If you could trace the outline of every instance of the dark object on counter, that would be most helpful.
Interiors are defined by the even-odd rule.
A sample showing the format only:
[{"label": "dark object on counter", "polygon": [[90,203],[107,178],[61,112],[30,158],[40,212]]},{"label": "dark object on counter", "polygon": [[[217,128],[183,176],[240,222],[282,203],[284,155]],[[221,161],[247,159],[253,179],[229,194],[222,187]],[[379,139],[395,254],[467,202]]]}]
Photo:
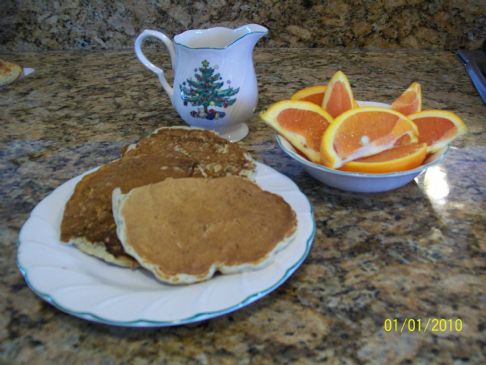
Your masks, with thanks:
[{"label": "dark object on counter", "polygon": [[486,39],[482,45],[482,49],[473,51],[461,50],[457,51],[458,56],[464,64],[469,75],[481,98],[486,105]]}]

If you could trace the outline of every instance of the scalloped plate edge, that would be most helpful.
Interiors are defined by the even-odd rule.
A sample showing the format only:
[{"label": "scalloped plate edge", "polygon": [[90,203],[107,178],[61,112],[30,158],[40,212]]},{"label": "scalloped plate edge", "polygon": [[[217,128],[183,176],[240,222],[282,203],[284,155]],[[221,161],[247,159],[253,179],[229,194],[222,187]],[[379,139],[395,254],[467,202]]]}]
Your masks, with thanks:
[{"label": "scalloped plate edge", "polygon": [[[51,295],[38,290],[32,284],[27,271],[20,263],[18,253],[16,259],[16,263],[28,286],[34,293],[47,302],[61,311],[79,318],[99,323],[117,326],[132,327],[163,327],[176,326],[199,322],[228,314],[251,304],[275,290],[283,284],[301,265],[310,252],[316,231],[316,225],[314,217],[314,210],[307,197],[291,179],[270,167],[261,163],[257,163],[274,171],[283,178],[289,180],[306,201],[309,207],[310,211],[308,212],[311,223],[312,229],[305,243],[305,250],[299,259],[285,271],[284,275],[276,282],[266,289],[251,294],[238,303],[229,307],[215,311],[203,312],[197,313],[186,318],[172,321],[153,321],[145,319],[140,319],[129,321],[117,321],[109,320],[88,312],[82,312],[70,310],[55,300]],[[21,243],[20,240],[17,240],[17,250]],[[92,169],[80,175],[81,176],[96,169]],[[54,191],[44,197],[44,199],[51,195]]]}]

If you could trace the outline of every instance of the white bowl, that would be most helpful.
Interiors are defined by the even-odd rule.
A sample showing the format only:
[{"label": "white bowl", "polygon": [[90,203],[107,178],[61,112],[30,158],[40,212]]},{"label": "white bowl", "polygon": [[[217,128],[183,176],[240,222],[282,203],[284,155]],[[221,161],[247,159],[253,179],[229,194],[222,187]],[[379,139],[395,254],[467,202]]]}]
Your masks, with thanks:
[{"label": "white bowl", "polygon": [[311,176],[327,185],[346,191],[367,193],[382,192],[396,189],[407,184],[429,167],[438,163],[442,160],[446,153],[447,149],[442,150],[427,158],[424,164],[414,169],[405,171],[390,173],[361,173],[344,171],[331,169],[319,164],[314,163],[299,155],[291,144],[284,137],[278,136],[276,138],[278,144],[283,151],[303,167]]}]

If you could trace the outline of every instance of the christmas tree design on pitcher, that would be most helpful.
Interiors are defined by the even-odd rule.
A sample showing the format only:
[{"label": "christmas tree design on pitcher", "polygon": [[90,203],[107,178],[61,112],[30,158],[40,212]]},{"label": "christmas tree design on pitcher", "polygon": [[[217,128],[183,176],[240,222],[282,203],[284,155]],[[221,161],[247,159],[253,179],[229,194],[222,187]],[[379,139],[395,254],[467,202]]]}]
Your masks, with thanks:
[{"label": "christmas tree design on pitcher", "polygon": [[187,107],[188,103],[199,108],[190,112],[191,117],[200,118],[211,120],[223,118],[227,113],[215,110],[214,107],[226,108],[232,105],[236,102],[236,98],[232,98],[239,92],[240,88],[232,88],[230,80],[227,80],[228,87],[224,89],[224,82],[220,73],[214,72],[219,66],[210,67],[210,62],[204,59],[201,63],[202,66],[194,69],[194,78],[190,78],[183,82],[179,85],[183,102]]}]

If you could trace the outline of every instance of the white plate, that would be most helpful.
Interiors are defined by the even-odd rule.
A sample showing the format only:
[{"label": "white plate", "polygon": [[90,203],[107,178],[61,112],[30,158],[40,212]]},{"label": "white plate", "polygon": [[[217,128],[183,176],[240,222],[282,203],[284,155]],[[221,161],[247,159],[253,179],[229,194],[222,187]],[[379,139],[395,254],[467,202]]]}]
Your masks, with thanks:
[{"label": "white plate", "polygon": [[36,206],[20,231],[17,255],[17,264],[29,287],[43,299],[65,312],[84,319],[109,324],[122,326],[145,327],[171,326],[197,322],[232,312],[261,298],[281,285],[302,264],[310,249],[315,233],[315,225],[312,208],[306,197],[290,179],[265,165],[257,163],[256,183],[264,189],[280,195],[290,204],[296,213],[298,222],[296,237],[286,248],[276,254],[274,262],[264,269],[230,275],[219,275],[208,281],[197,284],[182,286],[165,285],[143,270],[135,270],[120,268],[84,254],[75,248],[61,243],[59,239],[60,225],[64,207],[72,193],[76,184],[84,174],[72,179],[61,185]]},{"label": "white plate", "polygon": [[[441,161],[445,155],[447,149],[442,150],[429,157],[422,165],[414,169],[400,172],[377,174],[379,173],[361,173],[344,171],[328,168],[322,165],[314,163],[299,155],[291,144],[283,137],[277,135],[276,140],[281,149],[290,157],[302,166],[304,170],[317,180],[325,184],[345,191],[371,193],[388,191],[404,186],[429,167]],[[377,102],[369,102],[359,101],[359,106],[378,106],[388,108],[391,105]]]}]

